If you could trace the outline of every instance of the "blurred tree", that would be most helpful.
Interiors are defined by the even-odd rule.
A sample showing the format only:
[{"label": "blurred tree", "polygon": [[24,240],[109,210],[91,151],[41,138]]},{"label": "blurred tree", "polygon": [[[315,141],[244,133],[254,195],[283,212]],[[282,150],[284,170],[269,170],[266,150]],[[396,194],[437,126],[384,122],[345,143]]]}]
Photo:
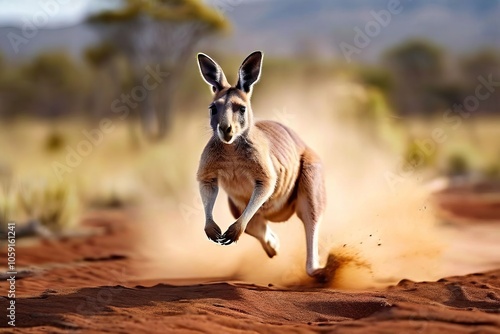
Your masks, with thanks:
[{"label": "blurred tree", "polygon": [[[500,56],[497,51],[490,49],[483,49],[461,60],[460,64],[463,80],[466,86],[467,92],[474,93],[477,85],[489,80],[490,76],[494,82],[500,81]],[[500,90],[496,89],[490,91],[485,87],[482,95],[487,94],[486,98],[481,100],[478,112],[484,112],[488,113],[496,112],[500,112],[499,106],[500,104]]]},{"label": "blurred tree", "polygon": [[188,61],[194,61],[191,57],[194,47],[204,36],[227,27],[227,23],[219,13],[206,5],[200,0],[127,0],[122,8],[112,11],[107,11],[92,17],[90,21],[100,33],[104,35],[106,40],[114,44],[117,50],[123,53],[129,61],[133,70],[133,80],[130,89],[144,86],[144,80],[148,73],[155,72],[157,84],[154,89],[148,89],[146,96],[135,101],[130,105],[139,104],[138,111],[144,131],[150,139],[162,139],[166,134],[169,126],[175,92],[181,80],[181,76]]},{"label": "blurred tree", "polygon": [[[488,142],[481,142],[480,127],[478,120],[477,114],[494,113],[500,112],[499,106],[500,104],[500,92],[497,88],[491,91],[492,87],[483,87],[479,92],[477,89],[478,85],[484,85],[485,82],[498,82],[500,78],[500,58],[497,52],[491,49],[483,49],[462,59],[459,63],[462,76],[462,81],[465,88],[460,104],[464,103],[465,98],[469,95],[475,95],[478,99],[478,105],[476,109],[471,109],[471,115],[477,117],[467,117],[468,124],[467,128],[472,142],[479,146],[485,145],[488,146]],[[479,94],[486,98],[479,98]]]},{"label": "blurred tree", "polygon": [[466,88],[462,83],[458,82],[454,82],[452,83],[444,83],[433,87],[432,92],[435,96],[443,102],[443,106],[445,109],[449,108],[455,104],[462,103],[464,96]]},{"label": "blurred tree", "polygon": [[464,154],[458,153],[452,153],[448,158],[447,164],[446,167],[446,173],[450,176],[459,176],[464,175],[470,172],[471,169],[468,161],[466,156]]},{"label": "blurred tree", "polygon": [[85,59],[93,66],[99,68],[104,67],[112,60],[116,53],[115,47],[109,43],[103,43],[98,45],[89,47],[85,51]]},{"label": "blurred tree", "polygon": [[31,107],[35,110],[39,110],[41,114],[48,116],[55,117],[67,114],[77,110],[81,105],[83,98],[86,94],[86,84],[85,77],[78,65],[74,63],[70,56],[62,52],[55,52],[53,53],[41,54],[20,69],[20,74],[31,87],[29,87],[33,105]]},{"label": "blurred tree", "polygon": [[40,54],[26,63],[22,63],[15,66],[9,66],[0,76],[0,100],[2,105],[1,112],[2,117],[10,118],[21,115],[34,114],[41,116],[54,117],[70,114],[81,110],[83,100],[87,94],[89,79],[78,63],[74,62],[70,56],[63,52],[52,52],[50,53]]},{"label": "blurred tree", "polygon": [[[113,61],[116,55],[116,50],[112,44],[108,42],[104,42],[87,48],[84,53],[84,57],[87,62],[94,70],[96,74],[96,78],[95,82],[100,84],[93,85],[91,89],[91,95],[88,102],[89,102],[88,108],[94,116],[101,117],[107,112],[109,112],[111,101],[108,97],[110,89],[114,95],[120,89],[119,84],[121,77]],[[112,85],[106,89],[103,88],[105,82],[111,80]]]},{"label": "blurred tree", "polygon": [[382,68],[378,67],[361,66],[357,68],[356,67],[355,72],[356,76],[361,83],[369,87],[373,87],[379,90],[386,95],[390,92],[394,85],[392,76],[388,71]]},{"label": "blurred tree", "polygon": [[477,79],[476,77],[482,75],[484,76],[493,73],[500,73],[500,57],[497,51],[490,49],[483,49],[469,56],[464,58],[461,62],[462,72],[466,75],[473,77]]},{"label": "blurred tree", "polygon": [[3,71],[0,75],[0,116],[4,119],[10,119],[27,111],[32,104],[33,87],[31,83],[21,76],[18,69],[10,69],[7,71]]},{"label": "blurred tree", "polygon": [[[2,83],[4,82],[5,73],[4,64],[4,60],[3,55],[0,51],[0,88],[2,87]],[[5,109],[5,102],[3,96],[2,92],[0,90],[0,116],[4,115],[3,114],[2,110]]]},{"label": "blurred tree", "polygon": [[388,51],[384,56],[383,62],[392,74],[394,78],[394,86],[391,96],[399,112],[406,113],[418,113],[429,114],[436,110],[438,105],[439,95],[435,92],[440,89],[443,82],[444,68],[444,58],[441,49],[427,41],[421,40],[411,40]]}]

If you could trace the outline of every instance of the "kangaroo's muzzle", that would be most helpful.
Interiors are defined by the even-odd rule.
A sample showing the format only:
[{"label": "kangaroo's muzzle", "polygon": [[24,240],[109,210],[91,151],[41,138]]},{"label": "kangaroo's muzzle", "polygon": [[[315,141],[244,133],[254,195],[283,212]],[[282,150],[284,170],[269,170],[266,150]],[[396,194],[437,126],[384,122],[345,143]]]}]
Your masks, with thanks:
[{"label": "kangaroo's muzzle", "polygon": [[222,124],[218,124],[217,129],[217,133],[222,142],[226,143],[227,144],[231,144],[233,141],[235,136],[234,135],[234,127],[229,124],[229,125]]}]

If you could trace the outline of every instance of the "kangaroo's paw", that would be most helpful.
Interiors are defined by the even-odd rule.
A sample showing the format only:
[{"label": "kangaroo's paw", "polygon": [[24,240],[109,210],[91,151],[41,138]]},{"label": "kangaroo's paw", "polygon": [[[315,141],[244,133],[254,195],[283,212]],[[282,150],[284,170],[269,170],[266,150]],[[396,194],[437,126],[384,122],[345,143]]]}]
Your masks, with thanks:
[{"label": "kangaroo's paw", "polygon": [[223,234],[219,240],[220,243],[224,245],[228,245],[232,243],[237,241],[244,231],[244,229],[242,226],[242,224],[237,221],[231,225],[229,227],[225,233]]},{"label": "kangaroo's paw", "polygon": [[222,233],[220,227],[212,220],[208,221],[207,221],[205,225],[205,229],[204,229],[206,234],[209,239],[217,243],[218,243]]}]

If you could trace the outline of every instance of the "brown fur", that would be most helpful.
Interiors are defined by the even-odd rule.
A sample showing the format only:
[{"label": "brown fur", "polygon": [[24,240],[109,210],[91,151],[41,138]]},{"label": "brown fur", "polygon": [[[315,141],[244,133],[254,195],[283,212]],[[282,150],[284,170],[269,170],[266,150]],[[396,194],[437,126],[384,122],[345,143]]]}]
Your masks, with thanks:
[{"label": "brown fur", "polygon": [[[223,143],[215,136],[210,139],[203,152],[201,157],[198,174],[198,181],[217,179],[222,187],[227,193],[233,205],[238,209],[231,212],[239,212],[239,216],[250,200],[256,181],[265,182],[270,178],[271,170],[276,174],[277,178],[272,195],[260,209],[258,213],[268,220],[274,222],[283,222],[289,219],[295,211],[297,197],[299,190],[308,191],[311,185],[307,184],[299,185],[299,175],[304,172],[308,172],[308,166],[321,163],[318,156],[290,129],[277,122],[269,121],[258,121],[248,134],[245,141],[241,141],[234,145],[227,145]],[[319,195],[318,204],[314,211],[315,216],[324,210],[324,196]],[[269,166],[269,157],[273,165]],[[322,187],[319,183],[317,186]]]},{"label": "brown fur", "polygon": [[[267,221],[278,222],[287,221],[295,212],[304,223],[307,243],[307,271],[309,275],[321,276],[317,254],[318,232],[320,220],[325,207],[326,199],[321,160],[292,130],[277,122],[269,121],[254,122],[250,101],[252,84],[259,79],[262,53],[254,53],[247,58],[240,69],[240,76],[236,87],[229,86],[220,67],[209,58],[203,55],[199,56],[200,69],[205,80],[213,86],[214,95],[211,107],[211,123],[214,134],[207,144],[202,154],[197,175],[207,218],[205,230],[211,240],[225,244],[236,242],[244,231],[258,239],[270,257],[276,255],[279,241],[267,225]],[[212,217],[212,211],[219,185],[228,193],[230,211],[237,220],[223,235]]]}]

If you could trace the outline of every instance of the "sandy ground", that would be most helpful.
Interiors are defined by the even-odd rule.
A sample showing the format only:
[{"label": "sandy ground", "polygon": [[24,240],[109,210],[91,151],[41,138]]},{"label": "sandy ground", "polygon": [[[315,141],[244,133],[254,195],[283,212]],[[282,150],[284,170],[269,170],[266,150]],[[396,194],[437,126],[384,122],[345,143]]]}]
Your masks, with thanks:
[{"label": "sandy ground", "polygon": [[[471,274],[470,269],[500,267],[498,260],[498,233],[498,217],[488,205],[487,221],[453,226],[451,236],[457,240],[455,247],[448,248],[449,270],[462,271],[468,275],[447,277],[431,282],[414,282],[406,279],[382,288],[350,290],[321,287],[305,282],[300,286],[258,285],[235,281],[237,277],[176,279],[152,278],[144,273],[161,264],[149,261],[137,252],[138,225],[133,212],[119,211],[94,212],[82,222],[88,235],[54,240],[21,239],[17,246],[17,269],[28,268],[26,273],[18,275],[16,283],[16,333],[108,332],[119,333],[165,332],[188,333],[238,333],[242,332],[269,333],[287,332],[296,333],[328,332],[345,333],[500,333],[500,268]],[[455,215],[470,211],[446,194],[440,200],[446,202],[443,210]],[[472,258],[465,259],[479,267],[459,267],[454,256],[464,249]],[[0,332],[14,332],[4,317],[0,319]],[[2,292],[0,309],[5,310],[9,302]],[[8,291],[6,280],[0,282],[1,291]],[[1,258],[6,259],[5,246],[1,252]]]}]

